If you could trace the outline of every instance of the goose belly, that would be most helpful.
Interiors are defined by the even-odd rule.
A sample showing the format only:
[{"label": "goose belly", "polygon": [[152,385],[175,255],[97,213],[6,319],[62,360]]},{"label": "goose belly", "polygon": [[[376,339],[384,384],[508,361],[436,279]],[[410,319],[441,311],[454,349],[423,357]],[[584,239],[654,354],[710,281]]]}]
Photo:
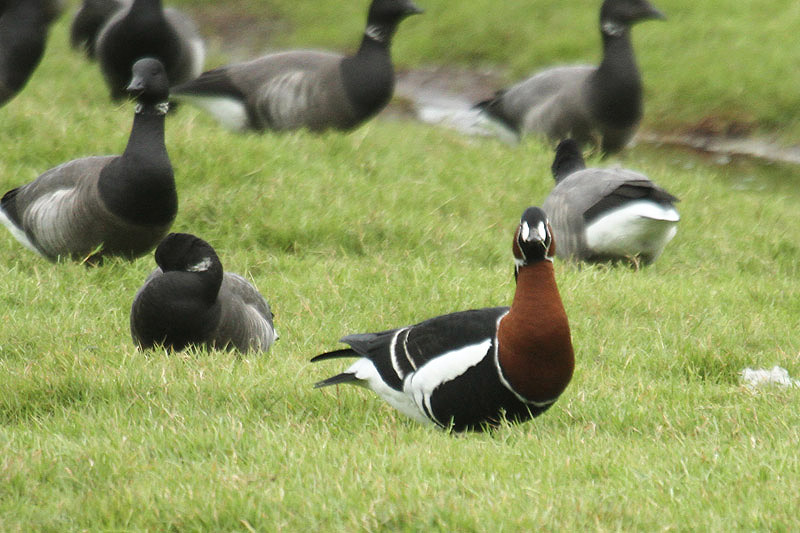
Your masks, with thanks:
[{"label": "goose belly", "polygon": [[587,225],[585,232],[587,246],[594,255],[605,257],[627,257],[640,255],[649,261],[655,260],[669,241],[674,237],[677,231],[677,224],[680,218],[678,212],[674,207],[647,201],[636,201],[611,211]]},{"label": "goose belly", "polygon": [[185,101],[204,110],[214,117],[220,124],[229,129],[235,131],[244,131],[249,127],[250,123],[247,110],[245,104],[242,100],[232,97],[226,96],[203,96],[182,94],[175,96],[180,100]]},{"label": "goose belly", "polygon": [[42,252],[31,242],[26,233],[13,222],[5,213],[1,208],[0,211],[0,222],[7,228],[14,238],[27,248],[42,256]]},{"label": "goose belly", "polygon": [[432,422],[419,407],[415,402],[413,397],[404,392],[394,389],[387,384],[381,376],[374,364],[368,358],[361,358],[355,362],[347,369],[346,373],[351,373],[364,384],[390,405],[403,414],[419,422],[426,424],[431,424]]}]

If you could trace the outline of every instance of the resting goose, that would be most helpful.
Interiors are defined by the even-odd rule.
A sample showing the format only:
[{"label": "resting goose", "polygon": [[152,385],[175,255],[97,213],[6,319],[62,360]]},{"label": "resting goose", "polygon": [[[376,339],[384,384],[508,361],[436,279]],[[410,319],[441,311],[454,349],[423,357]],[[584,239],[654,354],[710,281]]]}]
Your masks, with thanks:
[{"label": "resting goose", "polygon": [[130,314],[131,335],[135,344],[144,350],[158,345],[179,351],[190,346],[224,349],[236,349],[242,352],[268,350],[276,338],[270,306],[254,286],[237,274],[225,272],[215,250],[205,241],[191,234],[171,233],[157,246],[155,260],[158,265],[135,295]]},{"label": "resting goose", "polygon": [[568,138],[559,144],[552,168],[556,184],[542,206],[550,218],[554,235],[559,241],[558,257],[588,262],[627,261],[649,264],[658,258],[669,241],[675,236],[680,217],[674,206],[678,199],[640,173],[618,168],[586,168],[578,143]]}]

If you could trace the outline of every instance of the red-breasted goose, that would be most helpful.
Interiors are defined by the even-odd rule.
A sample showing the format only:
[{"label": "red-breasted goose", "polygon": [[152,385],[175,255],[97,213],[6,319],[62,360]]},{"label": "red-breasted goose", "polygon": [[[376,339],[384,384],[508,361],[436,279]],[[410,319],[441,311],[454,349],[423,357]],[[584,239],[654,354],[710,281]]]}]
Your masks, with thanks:
[{"label": "red-breasted goose", "polygon": [[174,96],[204,109],[225,126],[234,130],[291,130],[305,127],[314,131],[330,129],[347,130],[354,128],[375,115],[387,105],[394,91],[395,78],[390,53],[391,39],[403,18],[422,12],[411,0],[372,0],[368,13],[366,29],[359,49],[356,54],[346,57],[338,54],[306,50],[275,53],[248,62],[224,66],[204,73],[197,79],[173,88]]},{"label": "red-breasted goose", "polygon": [[253,285],[237,274],[225,272],[215,250],[205,241],[191,234],[171,233],[160,243],[155,252],[155,260],[158,265],[135,295],[130,314],[131,335],[135,344],[143,349],[162,346],[179,351],[189,346],[223,349],[235,349],[241,352],[256,351],[266,352],[277,338],[273,323],[273,316],[269,304]]},{"label": "red-breasted goose", "polygon": [[519,134],[535,133],[556,141],[571,137],[582,143],[599,143],[603,153],[614,153],[624,148],[637,129],[642,115],[642,84],[630,37],[631,26],[637,22],[649,19],[665,19],[664,15],[646,0],[604,0],[600,12],[600,27],[603,44],[603,59],[599,66],[562,66],[548,69],[497,93],[494,98],[481,102],[477,106]]},{"label": "red-breasted goose", "polygon": [[30,183],[7,192],[0,201],[0,221],[26,246],[52,261],[60,257],[80,260],[110,255],[132,258],[145,254],[159,243],[170,227],[177,212],[177,195],[172,168],[164,142],[164,123],[169,92],[166,74],[160,62],[146,57],[135,64],[128,90],[136,99],[135,117],[126,148],[122,155],[88,157],[67,162],[46,172]]},{"label": "red-breasted goose", "polygon": [[50,25],[62,11],[63,0],[4,0],[0,5],[0,108],[23,89],[42,58]]},{"label": "red-breasted goose", "polygon": [[585,168],[579,144],[568,138],[559,144],[552,168],[556,184],[542,206],[551,220],[554,235],[559,241],[558,253],[559,257],[590,262],[599,262],[620,260],[649,264],[659,257],[667,243],[675,236],[680,217],[674,206],[678,199],[640,173],[620,168]]},{"label": "red-breasted goose", "polygon": [[141,57],[152,57],[160,60],[164,66],[171,85],[176,85],[194,78],[202,72],[205,56],[205,45],[193,21],[183,12],[171,8],[163,9],[162,0],[133,0],[130,5],[117,11],[101,29],[96,38],[95,51],[100,67],[113,99],[119,99],[125,96],[125,90],[131,66]]},{"label": "red-breasted goose", "polygon": [[411,326],[375,333],[348,335],[340,340],[351,347],[315,356],[312,361],[338,357],[361,357],[344,372],[316,384],[321,387],[343,383],[353,383],[370,388],[391,405],[413,419],[458,431],[481,430],[498,425],[504,418],[519,423],[539,415],[553,405],[571,380],[574,367],[574,357],[568,320],[556,285],[552,261],[555,245],[544,210],[532,206],[524,212],[515,233],[512,246],[515,263],[516,290],[511,307],[486,308],[443,315]]}]

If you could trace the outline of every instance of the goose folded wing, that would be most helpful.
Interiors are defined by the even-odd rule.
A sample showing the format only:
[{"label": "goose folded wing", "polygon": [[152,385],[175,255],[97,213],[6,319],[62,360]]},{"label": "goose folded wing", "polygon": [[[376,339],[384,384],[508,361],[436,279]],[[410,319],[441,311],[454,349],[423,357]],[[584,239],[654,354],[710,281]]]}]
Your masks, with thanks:
[{"label": "goose folded wing", "polygon": [[274,340],[273,314],[267,301],[257,290],[254,286],[241,276],[231,273],[225,273],[219,293],[218,299],[222,307],[219,325],[214,335],[215,342],[219,345],[231,344],[241,351],[246,352],[250,350],[266,351]]}]

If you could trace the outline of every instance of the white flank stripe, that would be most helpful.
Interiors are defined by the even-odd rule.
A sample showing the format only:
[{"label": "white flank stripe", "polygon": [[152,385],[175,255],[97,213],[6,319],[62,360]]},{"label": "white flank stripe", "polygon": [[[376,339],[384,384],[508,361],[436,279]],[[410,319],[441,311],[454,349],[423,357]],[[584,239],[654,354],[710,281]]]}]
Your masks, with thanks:
[{"label": "white flank stripe", "polygon": [[396,348],[397,344],[397,340],[400,334],[409,328],[404,328],[397,331],[391,340],[389,345],[390,349],[390,360],[393,368],[396,374],[401,381],[404,377],[399,364],[397,360]]},{"label": "white flank stripe", "polygon": [[485,357],[492,343],[489,337],[479,343],[470,345],[444,353],[434,358],[425,364],[412,374],[404,385],[404,392],[414,399],[415,403],[420,410],[426,410],[432,415],[430,400],[433,391],[441,385],[457,378],[476,365]]},{"label": "white flank stripe", "polygon": [[263,87],[258,99],[260,110],[262,105],[266,105],[274,127],[278,129],[290,129],[302,126],[307,118],[309,112],[315,102],[317,85],[315,76],[305,71],[289,71],[272,79],[268,84]]},{"label": "white flank stripe", "polygon": [[412,358],[410,353],[408,350],[408,332],[407,332],[403,339],[403,347],[406,358],[413,370],[417,370],[417,366],[415,362]]},{"label": "white flank stripe", "polygon": [[192,65],[191,78],[196,78],[202,74],[205,60],[205,45],[203,40],[199,38],[190,39],[189,45],[193,51],[192,55]]}]

